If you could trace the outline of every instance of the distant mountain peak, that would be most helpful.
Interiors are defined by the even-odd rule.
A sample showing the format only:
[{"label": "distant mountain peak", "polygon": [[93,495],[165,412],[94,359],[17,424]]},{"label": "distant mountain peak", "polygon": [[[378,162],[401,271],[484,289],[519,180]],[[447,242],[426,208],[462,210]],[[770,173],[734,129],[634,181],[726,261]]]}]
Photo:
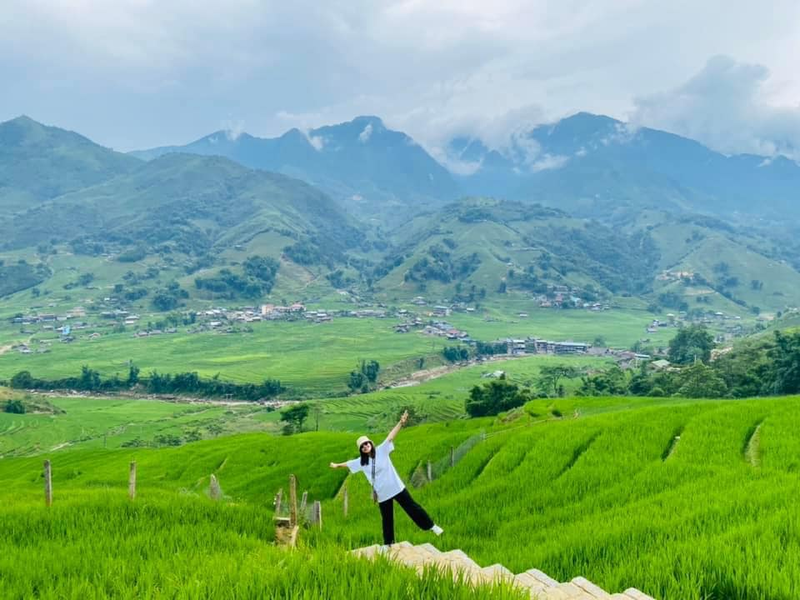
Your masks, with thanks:
[{"label": "distant mountain peak", "polygon": [[351,122],[355,124],[370,125],[374,127],[386,128],[381,118],[375,116],[365,115],[360,116],[356,116]]},{"label": "distant mountain peak", "polygon": [[0,125],[11,124],[20,124],[35,125],[42,126],[42,124],[36,121],[27,115],[24,114],[9,120],[3,123],[0,123]]}]

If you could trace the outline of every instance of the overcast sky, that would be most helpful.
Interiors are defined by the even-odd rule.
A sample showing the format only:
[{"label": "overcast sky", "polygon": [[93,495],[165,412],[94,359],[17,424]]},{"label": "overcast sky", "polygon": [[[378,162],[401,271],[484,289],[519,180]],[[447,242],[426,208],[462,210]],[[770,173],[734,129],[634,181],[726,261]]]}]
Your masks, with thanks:
[{"label": "overcast sky", "polygon": [[276,135],[293,126],[304,128],[344,121],[361,114],[374,114],[433,149],[453,134],[476,134],[497,147],[518,127],[544,122],[584,109],[695,137],[721,151],[800,154],[800,3],[796,0],[405,0],[283,0],[0,0],[0,121],[26,114],[40,121],[79,131],[102,144],[122,150],[188,142],[218,129],[229,128],[263,136]]}]

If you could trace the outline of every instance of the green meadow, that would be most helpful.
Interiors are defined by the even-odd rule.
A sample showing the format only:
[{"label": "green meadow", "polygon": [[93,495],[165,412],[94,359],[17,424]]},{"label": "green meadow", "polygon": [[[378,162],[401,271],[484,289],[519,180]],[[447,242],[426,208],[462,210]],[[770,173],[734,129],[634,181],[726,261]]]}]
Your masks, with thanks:
[{"label": "green meadow", "polygon": [[[561,310],[536,307],[531,301],[510,299],[501,306],[488,308],[486,315],[458,313],[452,315],[447,319],[457,327],[467,330],[475,339],[488,340],[507,337],[524,338],[528,336],[563,341],[568,340],[591,343],[597,338],[602,338],[610,347],[627,348],[640,340],[649,339],[648,345],[666,347],[670,338],[674,336],[674,330],[667,328],[651,334],[646,331],[649,324],[656,318],[666,319],[663,315],[655,315],[638,306],[627,307],[595,312],[586,310]],[[518,317],[520,312],[527,313],[528,317]]]},{"label": "green meadow", "polygon": [[[20,456],[38,454],[62,448],[116,448],[137,440],[150,443],[158,436],[172,435],[184,439],[205,439],[245,432],[277,433],[280,427],[280,413],[261,406],[242,402],[228,404],[174,402],[151,399],[76,397],[47,398],[60,413],[54,414],[12,414],[0,412],[0,456]],[[464,404],[471,387],[484,381],[483,374],[502,369],[510,381],[526,386],[534,384],[542,365],[570,364],[580,368],[598,368],[606,364],[603,359],[579,357],[565,358],[534,356],[485,363],[459,369],[415,386],[390,389],[343,398],[309,400],[319,411],[319,429],[330,431],[378,431],[390,425],[402,407],[413,406],[427,421],[434,422],[466,418]],[[19,397],[24,398],[25,394],[0,388],[0,400]],[[305,425],[306,429],[316,429],[316,415],[312,413]],[[577,387],[578,380],[565,380],[566,390]]]},{"label": "green meadow", "polygon": [[137,400],[125,398],[77,398],[50,398],[53,406],[61,412],[54,414],[13,414],[0,412],[0,456],[20,456],[44,453],[64,448],[116,448],[136,441],[151,442],[160,436],[208,438],[250,431],[275,432],[277,428],[258,419],[259,415],[266,412],[264,408],[240,403],[229,406],[178,403],[153,400]]},{"label": "green meadow", "polygon": [[0,357],[0,378],[9,378],[21,370],[27,370],[40,378],[55,378],[79,374],[82,366],[87,365],[105,375],[126,376],[130,360],[145,373],[155,370],[162,373],[195,371],[205,378],[219,375],[222,379],[237,382],[259,382],[271,377],[306,394],[324,395],[345,390],[348,374],[363,360],[377,360],[384,368],[407,359],[438,353],[444,345],[444,340],[415,333],[397,334],[393,332],[394,320],[356,319],[338,319],[332,322],[317,324],[305,322],[269,322],[253,324],[252,332],[231,334],[211,332],[192,334],[183,333],[134,339],[133,333],[105,334],[94,340],[81,339],[71,344],[53,343],[50,353],[25,355],[10,351]]},{"label": "green meadow", "polygon": [[[609,591],[635,587],[661,600],[789,600],[800,595],[800,505],[795,501],[800,493],[800,397],[707,401],[670,398],[569,398],[537,401],[505,418],[465,419],[408,428],[398,436],[393,461],[406,482],[420,465],[449,456],[449,449],[480,434],[487,434],[452,467],[413,493],[446,531],[440,539],[416,530],[406,516],[397,516],[397,537],[415,542],[432,541],[442,549],[461,548],[482,565],[499,562],[516,572],[535,567],[562,581],[581,574]],[[23,597],[33,588],[46,598],[82,597],[200,597],[239,584],[239,597],[258,598],[258,584],[277,590],[272,597],[320,597],[310,572],[319,567],[328,579],[328,597],[342,597],[371,575],[371,565],[351,563],[341,551],[380,542],[380,518],[365,480],[326,466],[354,456],[354,434],[323,432],[286,437],[257,434],[236,435],[164,449],[65,449],[38,457],[0,459],[0,548],[3,597]],[[301,534],[301,549],[282,563],[269,547],[271,500],[291,472],[297,476],[300,490],[323,502],[324,529]],[[42,504],[41,464],[45,456],[53,461],[55,505],[49,512]],[[35,556],[55,556],[55,577],[43,580],[30,567]],[[139,492],[133,505],[126,500],[128,464],[132,459],[138,462]],[[205,496],[211,473],[219,480],[227,500],[216,506]],[[351,510],[344,518],[340,491],[347,483]],[[303,582],[302,592],[289,593],[286,582]],[[283,565],[284,584],[268,578]],[[295,569],[295,555],[308,563]],[[258,560],[260,569],[244,568]]]}]

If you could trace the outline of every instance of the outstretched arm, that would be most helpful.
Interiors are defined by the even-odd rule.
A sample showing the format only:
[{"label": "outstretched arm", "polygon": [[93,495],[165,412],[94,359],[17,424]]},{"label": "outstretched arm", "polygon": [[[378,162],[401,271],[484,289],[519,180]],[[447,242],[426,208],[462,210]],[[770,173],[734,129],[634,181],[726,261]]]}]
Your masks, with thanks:
[{"label": "outstretched arm", "polygon": [[401,417],[400,420],[394,428],[390,432],[387,437],[387,441],[393,441],[396,436],[407,421],[408,417],[408,411],[405,411]]},{"label": "outstretched arm", "polygon": [[329,467],[334,469],[341,468],[348,468],[347,462],[343,463],[339,463],[331,462]]}]

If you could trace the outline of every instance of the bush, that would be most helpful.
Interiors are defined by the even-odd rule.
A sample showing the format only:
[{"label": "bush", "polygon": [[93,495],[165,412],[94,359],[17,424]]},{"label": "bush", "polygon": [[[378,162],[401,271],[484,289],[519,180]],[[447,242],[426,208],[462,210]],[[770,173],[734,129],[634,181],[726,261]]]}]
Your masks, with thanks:
[{"label": "bush", "polygon": [[26,414],[26,408],[21,400],[16,399],[7,401],[4,407],[4,412],[14,414]]},{"label": "bush", "polygon": [[529,390],[521,390],[518,386],[503,379],[492,381],[482,386],[474,386],[471,390],[465,406],[466,411],[471,417],[492,416],[523,405],[531,399]]}]

